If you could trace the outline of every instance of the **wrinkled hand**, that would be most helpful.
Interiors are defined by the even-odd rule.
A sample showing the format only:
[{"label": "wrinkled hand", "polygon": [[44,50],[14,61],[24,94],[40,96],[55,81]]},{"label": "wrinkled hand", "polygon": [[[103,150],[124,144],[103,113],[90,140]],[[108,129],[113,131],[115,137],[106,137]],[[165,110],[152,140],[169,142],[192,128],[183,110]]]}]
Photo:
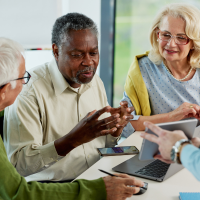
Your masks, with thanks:
[{"label": "wrinkled hand", "polygon": [[116,124],[120,122],[120,115],[117,113],[112,115],[112,116],[99,120],[98,119],[102,114],[106,112],[110,112],[111,107],[110,106],[106,106],[100,110],[96,111],[95,110],[89,113],[67,134],[61,138],[55,141],[54,144],[57,151],[58,155],[64,156],[74,148],[85,143],[89,142],[94,139],[98,137],[110,134],[113,134],[116,130],[117,132]]},{"label": "wrinkled hand", "polygon": [[157,155],[153,158],[159,159],[165,162],[170,163],[171,163],[171,158],[170,156],[172,147],[174,146],[176,142],[182,139],[187,139],[187,138],[183,132],[184,131],[169,131],[162,129],[159,127],[155,125],[150,122],[144,122],[144,126],[148,128],[154,132],[157,136],[143,132],[142,134],[141,132],[141,137],[157,144],[158,144],[160,153],[160,155]]},{"label": "wrinkled hand", "polygon": [[185,102],[184,104],[183,102],[183,104],[173,111],[169,113],[169,117],[171,120],[172,121],[177,121],[187,118],[191,117],[195,117],[196,119],[200,120],[200,106],[196,105],[198,104],[193,104]]},{"label": "wrinkled hand", "polygon": [[[129,197],[130,197],[134,194],[138,193],[140,189],[139,187],[141,187],[145,184],[141,181],[136,179],[125,174],[114,174],[120,177],[115,177],[107,176],[103,178],[105,184],[107,195],[107,200],[124,200]],[[136,187],[130,187],[128,186],[133,185],[138,186]]]},{"label": "wrinkled hand", "polygon": [[196,137],[191,139],[192,143],[192,144],[198,148],[200,147],[200,138]]},{"label": "wrinkled hand", "polygon": [[120,121],[116,126],[118,130],[114,133],[110,135],[113,135],[114,137],[118,137],[121,133],[123,129],[128,123],[131,120],[129,119],[133,119],[133,115],[130,114],[134,111],[134,108],[132,107],[128,107],[128,102],[124,101],[122,102],[120,102],[120,107],[116,108],[111,108],[110,111],[111,115],[116,114],[118,113],[120,116]]}]

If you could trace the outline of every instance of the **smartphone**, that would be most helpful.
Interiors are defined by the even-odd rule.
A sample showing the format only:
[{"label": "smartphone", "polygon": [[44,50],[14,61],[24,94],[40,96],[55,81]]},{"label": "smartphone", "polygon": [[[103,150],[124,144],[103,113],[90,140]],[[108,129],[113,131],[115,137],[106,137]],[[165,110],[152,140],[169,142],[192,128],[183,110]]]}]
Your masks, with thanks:
[{"label": "smartphone", "polygon": [[123,155],[127,155],[138,154],[139,152],[139,150],[134,146],[122,146],[120,147],[104,148],[97,148],[97,150],[101,157],[102,156],[112,156]]}]

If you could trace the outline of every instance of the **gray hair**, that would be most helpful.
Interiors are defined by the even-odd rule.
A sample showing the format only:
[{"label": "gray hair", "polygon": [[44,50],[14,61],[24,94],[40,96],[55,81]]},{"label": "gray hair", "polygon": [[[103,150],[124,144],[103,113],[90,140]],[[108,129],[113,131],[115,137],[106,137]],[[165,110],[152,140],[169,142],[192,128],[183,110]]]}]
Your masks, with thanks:
[{"label": "gray hair", "polygon": [[10,82],[11,81],[11,83],[12,88],[15,88],[16,84],[16,81],[12,81],[11,80],[15,79],[18,77],[19,73],[18,69],[20,64],[21,58],[21,56],[24,51],[23,47],[21,45],[14,41],[6,38],[0,37],[0,86]]},{"label": "gray hair", "polygon": [[92,30],[98,39],[98,30],[96,25],[93,20],[82,14],[78,13],[69,13],[57,19],[54,25],[53,24],[52,37],[52,44],[55,43],[59,50],[61,49],[62,45],[62,43],[66,41],[69,36],[70,31],[76,30],[75,31],[79,30],[83,30],[88,29]]}]

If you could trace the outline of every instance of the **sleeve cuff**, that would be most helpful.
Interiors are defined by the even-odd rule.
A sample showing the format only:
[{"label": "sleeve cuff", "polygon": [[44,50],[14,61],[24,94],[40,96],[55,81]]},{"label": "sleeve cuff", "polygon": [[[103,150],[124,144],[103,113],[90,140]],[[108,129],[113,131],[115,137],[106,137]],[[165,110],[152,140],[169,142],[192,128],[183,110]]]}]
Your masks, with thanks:
[{"label": "sleeve cuff", "polygon": [[121,135],[123,136],[121,137],[126,137],[126,138],[130,136],[131,134],[135,132],[135,130],[131,124],[130,121],[124,128]]},{"label": "sleeve cuff", "polygon": [[191,158],[192,154],[196,152],[197,151],[199,152],[200,150],[196,147],[191,144],[186,145],[182,150],[181,155],[181,160],[182,164],[186,167],[188,162]]},{"label": "sleeve cuff", "polygon": [[130,114],[133,115],[133,119],[129,119],[132,120],[138,120],[141,115],[135,115],[135,111],[134,111]]},{"label": "sleeve cuff", "polygon": [[43,161],[45,165],[49,165],[48,164],[58,160],[61,156],[58,155],[54,145],[54,142],[55,141],[51,142],[45,145],[40,147],[40,151]]},{"label": "sleeve cuff", "polygon": [[192,145],[187,145],[182,149],[181,156],[181,161],[184,167],[188,169],[196,178],[197,179],[200,181],[199,165],[200,163],[200,150],[196,147]]}]

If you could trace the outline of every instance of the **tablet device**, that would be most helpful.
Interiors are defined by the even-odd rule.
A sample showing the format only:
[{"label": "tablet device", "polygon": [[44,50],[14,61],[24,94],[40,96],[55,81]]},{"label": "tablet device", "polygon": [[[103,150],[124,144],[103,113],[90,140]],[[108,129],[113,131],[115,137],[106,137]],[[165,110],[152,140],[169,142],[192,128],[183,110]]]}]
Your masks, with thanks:
[{"label": "tablet device", "polygon": [[[163,129],[171,131],[178,130],[182,130],[188,138],[189,139],[193,138],[195,130],[198,120],[196,119],[187,119],[189,120],[184,120],[173,122],[164,123],[156,124],[158,126],[162,128]],[[139,159],[142,160],[149,160],[153,159],[153,156],[159,153],[157,144],[149,141],[145,139],[143,139],[143,141],[139,156]],[[157,137],[157,135],[147,128],[146,127],[145,132],[156,135]]]}]

